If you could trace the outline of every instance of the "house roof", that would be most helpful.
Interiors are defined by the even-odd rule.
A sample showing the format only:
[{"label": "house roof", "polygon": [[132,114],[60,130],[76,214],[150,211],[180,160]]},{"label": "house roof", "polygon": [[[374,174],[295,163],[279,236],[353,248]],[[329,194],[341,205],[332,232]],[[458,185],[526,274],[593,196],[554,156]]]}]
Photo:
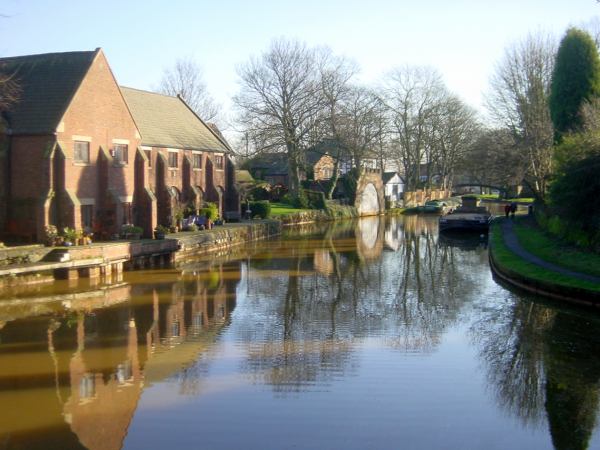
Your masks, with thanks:
[{"label": "house roof", "polygon": [[254,183],[254,179],[248,170],[237,170],[235,171],[236,177],[236,181],[239,183]]},{"label": "house roof", "polygon": [[209,151],[228,152],[229,148],[208,125],[201,120],[181,98],[121,86],[121,90],[140,132],[142,139],[142,145],[172,148],[180,148]]},{"label": "house roof", "polygon": [[382,179],[384,184],[387,184],[394,176],[398,175],[402,182],[402,179],[397,172],[384,172],[382,175]]},{"label": "house roof", "polygon": [[256,156],[246,162],[244,166],[250,170],[255,170],[259,169],[262,171],[262,175],[287,175],[288,171],[288,166],[287,155],[284,153],[264,153]]},{"label": "house roof", "polygon": [[19,101],[12,105],[6,113],[6,117],[13,134],[42,134],[55,132],[72,99],[100,49],[92,51],[53,53],[0,58],[0,72],[6,75],[13,76],[21,91]]}]

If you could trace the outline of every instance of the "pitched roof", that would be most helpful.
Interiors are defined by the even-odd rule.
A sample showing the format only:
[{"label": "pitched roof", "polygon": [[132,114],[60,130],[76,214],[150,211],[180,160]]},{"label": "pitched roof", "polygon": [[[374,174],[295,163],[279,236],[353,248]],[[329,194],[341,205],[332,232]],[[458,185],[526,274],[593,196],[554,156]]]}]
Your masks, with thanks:
[{"label": "pitched roof", "polygon": [[403,181],[402,179],[397,172],[384,172],[382,175],[382,179],[384,184],[388,183],[395,175],[398,175],[401,180],[402,181]]},{"label": "pitched roof", "polygon": [[250,170],[261,169],[262,175],[287,175],[288,171],[288,164],[287,155],[284,153],[265,153],[254,156],[243,165]]},{"label": "pitched roof", "polygon": [[99,50],[91,51],[53,53],[0,58],[0,71],[5,74],[14,76],[21,92],[19,101],[12,105],[6,113],[13,134],[30,134],[51,133],[55,131],[75,93]]},{"label": "pitched roof", "polygon": [[235,171],[236,177],[236,181],[239,183],[254,183],[255,181],[254,179],[248,170],[237,170]]},{"label": "pitched roof", "polygon": [[181,98],[124,87],[120,88],[141,134],[142,140],[142,145],[173,148],[179,148],[225,152],[229,151],[227,146],[189,107]]}]

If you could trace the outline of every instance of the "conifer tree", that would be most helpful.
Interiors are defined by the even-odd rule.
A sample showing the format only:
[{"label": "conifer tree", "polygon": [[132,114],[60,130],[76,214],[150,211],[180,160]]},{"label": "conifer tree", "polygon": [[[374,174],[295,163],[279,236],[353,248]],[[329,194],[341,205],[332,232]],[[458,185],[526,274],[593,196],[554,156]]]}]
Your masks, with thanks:
[{"label": "conifer tree", "polygon": [[589,34],[576,28],[570,28],[566,33],[561,42],[557,54],[552,79],[549,106],[557,140],[566,133],[581,131],[583,124],[581,110],[584,104],[591,101],[600,94],[600,61],[595,43]]}]

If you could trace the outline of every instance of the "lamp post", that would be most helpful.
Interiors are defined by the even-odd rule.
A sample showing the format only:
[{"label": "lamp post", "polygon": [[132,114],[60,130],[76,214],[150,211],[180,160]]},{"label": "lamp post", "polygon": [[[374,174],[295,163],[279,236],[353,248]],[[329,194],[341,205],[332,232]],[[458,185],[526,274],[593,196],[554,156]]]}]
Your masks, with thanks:
[{"label": "lamp post", "polygon": [[246,220],[250,220],[252,216],[251,217],[251,212],[250,208],[249,199],[247,199],[247,207],[245,212]]}]

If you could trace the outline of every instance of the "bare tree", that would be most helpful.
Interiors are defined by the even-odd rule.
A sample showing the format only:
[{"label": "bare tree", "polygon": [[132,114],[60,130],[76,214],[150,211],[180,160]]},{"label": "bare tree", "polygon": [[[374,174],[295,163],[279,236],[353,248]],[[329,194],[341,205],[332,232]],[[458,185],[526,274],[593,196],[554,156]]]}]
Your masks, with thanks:
[{"label": "bare tree", "polygon": [[497,67],[491,82],[491,92],[487,99],[487,106],[492,116],[500,127],[510,130],[515,142],[526,156],[525,160],[527,167],[525,180],[530,186],[538,198],[543,198],[546,190],[546,183],[552,167],[553,130],[548,103],[556,46],[554,38],[541,34],[530,35],[522,41],[508,48],[503,58]]},{"label": "bare tree", "polygon": [[438,72],[428,67],[414,67],[407,66],[393,70],[387,77],[383,94],[383,100],[389,110],[392,133],[392,154],[399,168],[403,169],[408,189],[413,189],[417,187],[420,177],[420,164],[424,162],[426,149],[430,138],[431,122],[441,99],[446,96],[446,89]]},{"label": "bare tree", "polygon": [[0,112],[4,111],[12,104],[18,101],[20,97],[21,91],[19,84],[17,75],[12,71],[6,69],[0,65]]},{"label": "bare tree", "polygon": [[461,166],[461,176],[459,182],[483,186],[495,187],[507,192],[510,187],[519,183],[523,178],[526,166],[520,162],[525,157],[515,143],[512,133],[506,129],[481,129],[477,134],[467,153],[464,162]]},{"label": "bare tree", "polygon": [[475,111],[464,103],[457,97],[449,94],[439,105],[433,119],[431,147],[435,164],[440,177],[440,188],[451,190],[455,171],[463,165],[469,151],[478,133],[479,127]]},{"label": "bare tree", "polygon": [[269,49],[258,58],[253,58],[238,69],[241,85],[241,92],[233,98],[241,113],[239,119],[250,140],[259,145],[259,150],[283,151],[287,154],[290,183],[289,189],[292,195],[297,195],[300,190],[300,169],[309,138],[318,125],[318,119],[324,105],[318,67],[317,52],[298,41],[280,39],[274,41]]},{"label": "bare tree", "polygon": [[177,59],[175,65],[171,68],[165,69],[158,89],[162,93],[173,96],[180,95],[183,99],[204,121],[209,122],[219,120],[219,115],[220,107],[208,93],[206,85],[203,80],[201,67],[193,60],[188,58]]},{"label": "bare tree", "polygon": [[331,199],[339,177],[341,160],[347,154],[343,133],[343,105],[351,91],[350,81],[357,71],[357,66],[344,58],[335,56],[327,49],[321,52],[320,63],[320,77],[321,93],[324,103],[317,140],[328,139],[335,143],[329,150],[334,162],[332,177],[327,194],[327,198]]}]

